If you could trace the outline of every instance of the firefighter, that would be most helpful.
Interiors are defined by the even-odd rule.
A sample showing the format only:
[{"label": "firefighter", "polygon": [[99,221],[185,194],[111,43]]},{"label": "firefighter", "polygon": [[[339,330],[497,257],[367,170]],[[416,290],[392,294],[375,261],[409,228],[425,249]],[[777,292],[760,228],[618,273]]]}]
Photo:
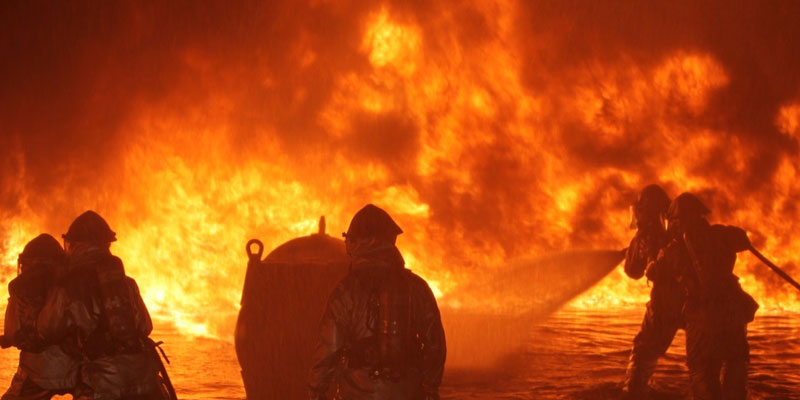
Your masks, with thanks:
[{"label": "firefighter", "polygon": [[[648,383],[655,369],[658,359],[665,354],[682,323],[682,309],[685,296],[676,276],[648,277],[653,284],[641,327],[634,340],[626,372],[626,377],[623,389],[630,398],[637,399],[644,398],[649,390]],[[667,236],[664,223],[670,200],[665,191],[658,185],[652,184],[645,187],[631,208],[632,221],[631,228],[638,229],[626,253],[624,269],[627,275],[635,280],[643,276],[647,265],[655,260],[659,252],[667,244]]]},{"label": "firefighter", "polygon": [[439,398],[438,389],[441,382],[446,356],[445,338],[436,299],[425,281],[404,267],[404,259],[395,245],[396,237],[403,232],[386,212],[369,203],[353,217],[348,230],[344,235],[347,252],[351,259],[351,269],[330,295],[320,326],[320,340],[312,362],[310,377],[311,399],[392,399],[431,400]]},{"label": "firefighter", "polygon": [[37,316],[44,305],[46,297],[57,276],[63,272],[65,257],[63,249],[56,239],[49,235],[43,234],[28,242],[18,259],[18,276],[9,283],[9,302],[6,309],[3,342],[3,348],[13,346],[20,348],[19,366],[6,393],[2,396],[2,400],[21,400],[48,399],[57,394],[65,394],[72,391],[76,385],[79,365],[79,360],[64,353],[59,346],[46,344],[39,338],[36,329]]},{"label": "firefighter", "polygon": [[78,400],[91,399],[160,399],[158,369],[148,350],[149,341],[147,337],[152,329],[151,319],[134,280],[126,276],[122,261],[110,253],[110,245],[117,237],[104,219],[93,211],[88,211],[76,218],[63,236],[68,260],[67,272],[51,293],[38,319],[38,333],[44,340],[61,343],[61,347],[69,350],[83,359],[74,398]]},{"label": "firefighter", "polygon": [[711,212],[697,197],[687,192],[677,197],[670,206],[668,213],[668,230],[669,242],[645,273],[649,276],[678,275],[686,294],[684,310],[684,320],[686,333],[687,363],[690,375],[690,388],[693,400],[737,400],[746,398],[747,369],[749,361],[749,348],[746,335],[746,325],[753,320],[758,305],[751,296],[743,291],[733,270],[736,260],[736,253],[750,248],[750,243],[745,231],[737,227],[709,224],[705,217]]}]

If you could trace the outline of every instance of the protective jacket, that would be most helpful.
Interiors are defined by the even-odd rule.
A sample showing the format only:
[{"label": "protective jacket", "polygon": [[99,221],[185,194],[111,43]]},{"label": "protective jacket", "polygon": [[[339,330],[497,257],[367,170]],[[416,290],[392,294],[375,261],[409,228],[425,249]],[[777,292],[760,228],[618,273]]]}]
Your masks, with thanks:
[{"label": "protective jacket", "polygon": [[158,392],[158,376],[157,365],[145,350],[145,340],[152,330],[152,323],[135,281],[125,275],[121,260],[106,251],[95,249],[71,258],[69,273],[51,292],[38,319],[38,333],[47,342],[58,343],[66,351],[83,359],[76,399],[119,399],[138,396],[147,396]]},{"label": "protective jacket", "polygon": [[438,390],[442,377],[446,354],[445,337],[435,297],[425,281],[404,267],[404,262],[398,250],[392,247],[354,258],[350,272],[332,292],[321,322],[320,339],[312,364],[310,386],[312,399],[380,400],[401,399],[407,400],[438,399]]},{"label": "protective jacket", "polygon": [[627,275],[634,279],[638,279],[642,277],[648,264],[655,260],[660,250],[666,245],[667,239],[666,233],[662,227],[658,224],[653,223],[649,225],[639,227],[634,237],[631,241],[625,259],[624,270]]},{"label": "protective jacket", "polygon": [[684,229],[669,243],[652,267],[652,274],[679,274],[687,296],[684,310],[687,350],[687,364],[690,374],[692,398],[697,400],[746,399],[747,366],[749,361],[749,349],[746,337],[746,324],[753,320],[758,305],[753,298],[743,291],[733,270],[737,253],[750,247],[745,231],[735,227],[719,225],[710,226],[705,220],[701,220],[691,226]]},{"label": "protective jacket", "polygon": [[58,393],[64,394],[72,390],[76,385],[79,369],[79,360],[63,352],[60,346],[45,343],[38,336],[36,329],[37,316],[44,305],[47,292],[50,287],[49,277],[27,271],[9,283],[9,302],[5,312],[4,336],[10,339],[13,345],[21,349],[19,360],[19,366],[9,389],[2,399],[22,399],[48,397]]},{"label": "protective jacket", "polygon": [[[658,359],[666,353],[678,330],[683,324],[682,311],[685,295],[677,274],[665,274],[661,276],[655,276],[649,273],[647,278],[652,284],[650,297],[640,329],[634,339],[627,369],[624,389],[630,397],[643,397],[649,388],[648,383],[655,370]],[[630,244],[625,261],[625,273],[635,280],[645,275],[646,267],[655,261],[659,253],[667,244],[667,234],[659,222],[653,221],[649,224],[640,226]]]},{"label": "protective jacket", "polygon": [[710,225],[703,220],[698,224],[673,238],[659,256],[657,261],[648,269],[647,274],[657,279],[667,276],[678,276],[687,297],[686,310],[704,309],[711,320],[725,326],[744,324],[752,321],[758,305],[748,294],[743,291],[733,271],[737,253],[749,249],[749,240],[743,230],[736,227],[720,225]]}]

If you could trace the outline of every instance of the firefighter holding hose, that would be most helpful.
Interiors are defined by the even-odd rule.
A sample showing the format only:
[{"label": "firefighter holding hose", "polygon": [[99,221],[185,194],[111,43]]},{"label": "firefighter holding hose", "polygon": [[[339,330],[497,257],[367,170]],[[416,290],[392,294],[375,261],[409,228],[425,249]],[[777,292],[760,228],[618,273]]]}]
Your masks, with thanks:
[{"label": "firefighter holding hose", "polygon": [[345,237],[346,248],[351,260],[351,270],[330,295],[320,326],[320,341],[313,359],[310,377],[310,390],[312,400],[333,399],[388,399],[437,400],[445,362],[445,337],[435,297],[425,281],[404,267],[404,259],[395,245],[396,237],[403,232],[384,210],[370,204],[360,210],[353,218]]},{"label": "firefighter holding hose", "polygon": [[152,330],[152,322],[134,280],[126,275],[122,261],[110,253],[110,244],[116,240],[116,235],[102,217],[93,211],[87,211],[75,219],[63,236],[67,258],[67,271],[52,290],[44,307],[38,316],[37,329],[40,338],[51,343],[59,343],[61,348],[81,359],[80,374],[73,394],[76,400],[101,399],[152,400],[166,398],[160,378],[158,364],[153,356],[154,350],[148,336]]},{"label": "firefighter holding hose", "polygon": [[[682,324],[682,309],[685,295],[676,275],[665,275],[657,277],[648,276],[648,280],[653,282],[650,297],[640,329],[634,339],[628,365],[623,390],[630,399],[643,399],[649,390],[649,381],[655,369],[658,359],[665,354]],[[667,244],[667,235],[664,223],[670,200],[665,191],[658,185],[652,184],[645,187],[631,208],[632,223],[631,228],[638,229],[626,253],[624,269],[627,275],[635,280],[643,277],[648,264],[656,260],[660,250]]]},{"label": "firefighter holding hose", "polygon": [[753,319],[758,305],[750,295],[743,291],[733,270],[738,252],[753,249],[745,231],[737,227],[709,224],[705,217],[711,212],[694,194],[683,193],[671,203],[668,213],[668,231],[669,241],[656,260],[647,267],[646,275],[655,279],[664,276],[678,276],[686,295],[684,314],[686,337],[687,364],[690,375],[690,388],[693,400],[745,400],[749,354],[746,327]]},{"label": "firefighter holding hose", "polygon": [[6,310],[2,348],[14,346],[20,349],[19,365],[10,385],[1,400],[40,400],[49,399],[57,394],[65,394],[72,391],[76,385],[80,359],[66,354],[59,345],[45,343],[37,334],[36,326],[38,314],[44,306],[48,294],[65,267],[66,258],[63,249],[56,239],[49,235],[43,234],[28,242],[18,259],[18,276],[9,283],[9,302]]}]

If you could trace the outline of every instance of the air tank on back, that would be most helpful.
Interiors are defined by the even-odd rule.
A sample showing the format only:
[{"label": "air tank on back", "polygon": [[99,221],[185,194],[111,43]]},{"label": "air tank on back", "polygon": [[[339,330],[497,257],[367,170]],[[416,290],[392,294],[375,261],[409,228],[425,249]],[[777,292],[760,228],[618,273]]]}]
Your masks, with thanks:
[{"label": "air tank on back", "polygon": [[343,241],[325,234],[325,221],[323,216],[320,220],[318,233],[291,240],[276,248],[262,260],[263,244],[257,240],[248,241],[247,248],[249,259],[235,335],[236,350],[248,399],[302,399],[308,396],[307,378],[310,366],[310,359],[318,339],[318,325],[329,294],[338,282],[347,272],[349,262]]}]

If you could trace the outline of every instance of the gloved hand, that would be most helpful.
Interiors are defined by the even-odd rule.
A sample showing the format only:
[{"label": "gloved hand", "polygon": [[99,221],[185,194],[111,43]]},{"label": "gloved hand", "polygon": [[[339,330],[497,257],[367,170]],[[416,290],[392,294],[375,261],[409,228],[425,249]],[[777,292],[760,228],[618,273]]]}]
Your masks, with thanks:
[{"label": "gloved hand", "polygon": [[744,251],[750,249],[752,245],[747,235],[747,232],[741,228],[733,226],[728,226],[726,234],[729,245],[734,251],[739,252]]},{"label": "gloved hand", "polygon": [[672,242],[664,248],[660,250],[656,259],[648,264],[645,271],[645,275],[649,281],[656,282],[661,282],[675,279],[678,275],[675,265],[675,253],[677,250],[677,246],[674,241]]},{"label": "gloved hand", "polygon": [[649,281],[655,282],[659,281],[660,275],[660,269],[659,265],[656,260],[649,263],[645,270],[645,275]]}]

